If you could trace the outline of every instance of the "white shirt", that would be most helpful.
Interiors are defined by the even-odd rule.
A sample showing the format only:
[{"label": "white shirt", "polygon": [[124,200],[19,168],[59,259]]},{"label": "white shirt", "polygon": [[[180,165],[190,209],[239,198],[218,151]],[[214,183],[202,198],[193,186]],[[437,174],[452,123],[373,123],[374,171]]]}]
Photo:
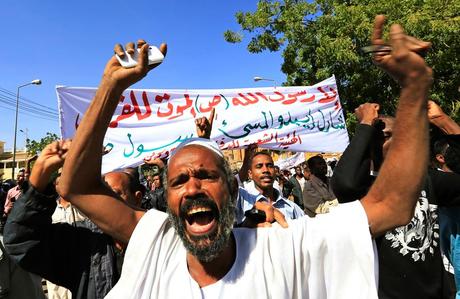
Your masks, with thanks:
[{"label": "white shirt", "polygon": [[299,180],[296,176],[296,179],[299,183],[301,187],[301,191],[303,192],[304,191],[305,183],[305,178],[303,177],[302,176]]},{"label": "white shirt", "polygon": [[[248,210],[252,209],[257,201],[264,201],[269,202],[269,200],[260,193],[257,189],[254,189],[256,193],[250,193],[246,188],[239,187],[236,207],[235,216],[236,216],[235,220],[237,224],[242,223],[245,219],[244,213]],[[299,206],[293,202],[289,200],[284,198],[279,191],[275,189],[275,193],[277,196],[276,200],[272,203],[273,207],[277,208],[284,215],[286,219],[296,219],[304,216],[305,214],[303,210]]]},{"label": "white shirt", "polygon": [[[239,186],[242,187],[252,194],[258,194],[260,193],[255,186],[255,185],[254,181],[245,181],[245,182],[241,184],[238,177],[237,179],[239,183]],[[273,188],[279,191],[280,192],[282,191],[278,181],[275,180],[273,183]]]},{"label": "white shirt", "polygon": [[86,217],[76,208],[71,204],[69,203],[65,208],[58,200],[56,208],[52,216],[52,223],[65,223],[72,224],[79,221],[84,221]]},{"label": "white shirt", "polygon": [[305,217],[289,222],[289,228],[283,229],[278,224],[270,228],[253,229],[241,228],[232,229],[236,242],[236,258],[231,270],[219,281],[201,289],[188,272],[186,258],[186,250],[168,219],[166,214],[155,210],[148,211],[137,225],[129,242],[120,280],[105,298],[232,298],[315,298],[341,298],[368,299],[377,298],[376,280],[374,275],[376,259],[365,212],[360,201],[335,206],[328,214],[319,215],[314,218]]}]

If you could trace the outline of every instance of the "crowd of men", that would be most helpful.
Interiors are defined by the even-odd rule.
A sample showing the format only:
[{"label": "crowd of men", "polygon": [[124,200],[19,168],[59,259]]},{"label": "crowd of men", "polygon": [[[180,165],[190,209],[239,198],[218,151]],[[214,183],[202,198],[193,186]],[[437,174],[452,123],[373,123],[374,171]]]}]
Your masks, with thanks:
[{"label": "crowd of men", "polygon": [[[243,164],[235,175],[217,144],[210,139],[213,116],[200,118],[195,121],[198,138],[189,139],[177,147],[166,160],[146,159],[146,164],[155,165],[155,171],[144,175],[138,168],[128,168],[101,175],[103,138],[122,92],[155,68],[147,63],[147,43],[140,39],[137,44],[140,53],[137,67],[124,69],[113,56],[107,64],[98,90],[72,140],[61,140],[48,145],[36,160],[28,178],[28,171],[20,172],[15,186],[2,193],[5,223],[0,263],[0,298],[44,298],[40,278],[48,280],[48,298],[367,298],[460,298],[460,241],[458,237],[460,196],[460,126],[447,116],[437,104],[429,100],[429,91],[434,76],[422,57],[431,44],[406,35],[399,25],[391,25],[389,42],[382,39],[384,16],[376,16],[371,44],[378,48],[373,55],[374,63],[397,81],[402,86],[396,116],[379,115],[379,104],[367,103],[356,108],[355,114],[359,122],[354,137],[338,162],[329,166],[321,155],[316,155],[292,169],[278,169],[269,152],[251,146],[246,149]],[[114,52],[123,57],[123,48],[117,44]],[[135,43],[126,44],[128,54],[134,51]],[[166,44],[159,48],[166,55]]]}]

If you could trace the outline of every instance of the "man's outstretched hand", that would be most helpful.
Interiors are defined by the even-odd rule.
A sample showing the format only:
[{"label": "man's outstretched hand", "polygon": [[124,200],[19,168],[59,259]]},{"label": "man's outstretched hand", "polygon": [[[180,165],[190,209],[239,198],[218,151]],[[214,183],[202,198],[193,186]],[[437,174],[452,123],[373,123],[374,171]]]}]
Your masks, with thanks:
[{"label": "man's outstretched hand", "polygon": [[69,149],[71,145],[71,139],[66,139],[53,142],[45,147],[36,161],[33,168],[29,181],[38,191],[43,191],[48,183],[49,178],[53,172],[58,170],[63,165]]},{"label": "man's outstretched hand", "polygon": [[355,115],[357,118],[360,124],[362,124],[373,125],[375,121],[378,117],[378,113],[380,108],[379,104],[373,103],[364,103],[359,106],[359,107],[355,109]]},{"label": "man's outstretched hand", "polygon": [[209,118],[203,117],[197,118],[195,121],[197,136],[201,138],[211,139],[210,138],[215,112],[215,108],[213,108],[210,114]]},{"label": "man's outstretched hand", "polygon": [[[431,43],[422,41],[410,36],[406,35],[402,27],[398,24],[392,24],[390,31],[390,40],[388,44],[392,49],[390,53],[383,51],[374,53],[373,57],[374,63],[384,70],[396,80],[403,88],[414,81],[421,82],[420,80],[431,82],[432,78],[432,71],[426,64],[422,55],[431,47]],[[383,29],[385,18],[383,15],[378,15],[375,19],[372,37],[372,44],[378,46],[382,46],[386,44],[382,37]]]},{"label": "man's outstretched hand", "polygon": [[[108,81],[121,90],[121,92],[142,79],[152,69],[160,64],[148,65],[148,50],[149,46],[144,40],[140,39],[137,43],[137,47],[140,51],[138,57],[137,65],[132,68],[126,68],[122,67],[115,56],[110,59],[105,67],[103,79]],[[123,58],[125,55],[122,45],[118,44],[114,48],[114,53]],[[134,43],[131,42],[126,44],[125,48],[127,53],[132,54],[136,51]],[[165,57],[166,56],[167,50],[167,44],[161,44],[159,49]]]}]

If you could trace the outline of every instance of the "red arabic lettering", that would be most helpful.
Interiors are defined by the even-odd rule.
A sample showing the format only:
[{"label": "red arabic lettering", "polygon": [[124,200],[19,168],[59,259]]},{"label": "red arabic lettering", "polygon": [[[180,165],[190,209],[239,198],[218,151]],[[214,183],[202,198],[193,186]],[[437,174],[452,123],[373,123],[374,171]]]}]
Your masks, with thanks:
[{"label": "red arabic lettering", "polygon": [[142,93],[142,98],[144,106],[146,110],[146,111],[143,115],[142,113],[136,99],[133,91],[131,91],[130,96],[131,99],[134,105],[134,110],[139,121],[149,117],[151,114],[151,109],[150,104],[148,99],[147,94],[144,90]]},{"label": "red arabic lettering", "polygon": [[266,101],[268,101],[268,99],[266,95],[260,92],[256,92],[255,94],[260,97]]},{"label": "red arabic lettering", "polygon": [[245,102],[241,101],[240,98],[236,97],[235,96],[232,100],[233,105],[237,106],[239,105],[246,106],[252,104],[254,104],[258,102],[258,97],[251,93],[248,93],[249,96],[253,98],[253,99],[248,98],[248,97],[241,93],[237,94],[245,100]]},{"label": "red arabic lettering", "polygon": [[[169,101],[167,106],[168,110],[169,111],[165,112],[160,111],[160,107],[158,107],[157,114],[158,117],[166,117],[170,116],[173,112],[173,106]],[[170,98],[170,95],[166,93],[164,93],[163,96],[159,95],[158,94],[155,98],[155,101],[158,103],[162,103],[165,99],[167,102]]]},{"label": "red arabic lettering", "polygon": [[[113,121],[109,125],[110,128],[116,128],[121,120],[127,119],[135,114],[138,120],[145,119],[151,115],[151,111],[150,104],[148,100],[147,93],[144,91],[142,94],[143,103],[145,107],[146,111],[144,114],[141,111],[135,95],[133,91],[130,91],[130,97],[132,105],[127,103],[123,105],[122,111],[120,115]],[[125,97],[123,95],[120,99],[120,102],[123,102]]]},{"label": "red arabic lettering", "polygon": [[[280,143],[279,146],[285,149],[288,149],[290,145],[292,145],[298,142],[300,143],[298,144],[302,144],[302,141],[300,135],[296,136],[296,131],[294,130],[291,136],[291,133],[288,133],[286,137],[287,141],[283,142]],[[282,141],[286,138],[280,138],[280,141]],[[292,138],[289,137],[292,136]]]},{"label": "red arabic lettering", "polygon": [[186,110],[191,107],[190,113],[191,113],[194,119],[196,117],[196,113],[194,108],[192,107],[193,101],[194,100],[191,100],[189,95],[188,94],[184,94],[185,100],[185,105],[176,107],[176,113],[178,114],[168,118],[169,119],[174,119],[183,115],[185,110]]},{"label": "red arabic lettering", "polygon": [[210,111],[216,106],[220,103],[221,99],[221,96],[219,95],[215,95],[212,100],[208,103],[210,105],[206,108],[203,108],[201,104],[199,108],[199,109],[201,113],[205,113]]},{"label": "red arabic lettering", "polygon": [[335,105],[335,108],[333,109],[337,110],[341,109],[341,105],[339,101],[337,100],[334,105]]},{"label": "red arabic lettering", "polygon": [[283,101],[285,97],[281,92],[276,91],[273,93],[279,96],[279,98],[275,98],[269,97],[269,100],[273,102],[276,102]]},{"label": "red arabic lettering", "polygon": [[[301,103],[308,102],[313,102],[315,100],[315,96],[314,94],[310,96],[300,100]],[[307,96],[307,91],[305,90],[298,92],[295,94],[300,97],[301,96]]]},{"label": "red arabic lettering", "polygon": [[337,96],[337,92],[331,87],[329,87],[329,89],[331,92],[330,96],[327,92],[324,91],[322,87],[318,87],[317,90],[324,94],[325,97],[319,100],[318,102],[321,103],[329,103],[335,101],[335,100]]},{"label": "red arabic lettering", "polygon": [[315,99],[315,95],[307,95],[307,90],[303,90],[298,92],[292,93],[286,95],[278,91],[274,91],[272,95],[268,97],[262,92],[249,93],[245,94],[239,93],[239,97],[234,97],[232,100],[232,104],[236,106],[246,106],[257,103],[259,100],[263,100],[273,102],[280,102],[284,105],[290,105],[299,102],[303,103],[308,102],[313,102]]}]

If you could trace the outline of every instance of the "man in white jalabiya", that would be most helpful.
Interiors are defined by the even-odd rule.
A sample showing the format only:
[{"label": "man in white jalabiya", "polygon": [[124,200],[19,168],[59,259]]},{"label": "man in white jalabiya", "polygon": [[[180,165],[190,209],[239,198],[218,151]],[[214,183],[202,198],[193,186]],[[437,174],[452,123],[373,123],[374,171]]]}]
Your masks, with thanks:
[{"label": "man in white jalabiya", "polygon": [[[122,202],[100,179],[101,153],[104,135],[123,91],[143,78],[154,66],[148,66],[147,55],[148,45],[142,40],[138,42],[140,53],[137,66],[130,69],[122,68],[114,56],[109,60],[96,95],[78,128],[64,166],[59,187],[59,193],[77,207],[103,230],[118,240],[129,242],[120,280],[106,298],[367,298],[377,298],[375,275],[376,264],[372,237],[409,221],[419,194],[428,157],[428,145],[427,96],[432,80],[431,70],[417,52],[426,50],[431,45],[407,36],[399,25],[391,25],[390,39],[386,44],[382,38],[384,16],[377,16],[375,22],[372,43],[378,48],[373,57],[375,63],[398,81],[402,87],[392,144],[379,176],[367,195],[359,201],[334,207],[327,213],[313,218],[305,217],[289,222],[289,228],[283,228],[275,223],[269,228],[233,228],[235,191],[233,174],[215,143],[204,140],[192,140],[178,147],[169,160],[165,183],[168,205],[168,214],[153,210],[147,212],[134,210]],[[273,206],[257,202],[256,207],[265,211],[267,223],[274,220]],[[133,42],[126,45],[127,52],[135,51]],[[115,48],[116,53],[122,52],[122,47],[118,44]],[[381,45],[389,45],[393,50],[386,51]],[[166,45],[159,47],[166,54]]]}]

